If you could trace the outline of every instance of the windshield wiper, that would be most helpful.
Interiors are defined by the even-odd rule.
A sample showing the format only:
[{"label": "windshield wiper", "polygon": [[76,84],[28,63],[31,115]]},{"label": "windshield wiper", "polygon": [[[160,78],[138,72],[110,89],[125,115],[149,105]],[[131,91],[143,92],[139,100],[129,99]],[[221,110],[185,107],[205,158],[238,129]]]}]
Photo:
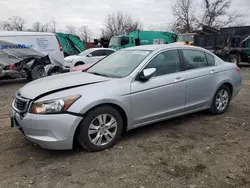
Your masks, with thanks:
[{"label": "windshield wiper", "polygon": [[88,73],[96,75],[106,77],[110,77],[106,74],[94,72],[88,72]]}]

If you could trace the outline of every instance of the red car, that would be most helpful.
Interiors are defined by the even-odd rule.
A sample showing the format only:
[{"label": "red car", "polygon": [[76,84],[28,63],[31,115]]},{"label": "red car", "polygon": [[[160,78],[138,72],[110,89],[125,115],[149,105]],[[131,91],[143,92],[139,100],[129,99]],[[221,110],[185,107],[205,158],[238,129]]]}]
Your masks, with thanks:
[{"label": "red car", "polygon": [[79,71],[83,71],[87,69],[91,66],[93,65],[91,64],[86,64],[82,65],[76,66],[72,68],[72,72]]}]

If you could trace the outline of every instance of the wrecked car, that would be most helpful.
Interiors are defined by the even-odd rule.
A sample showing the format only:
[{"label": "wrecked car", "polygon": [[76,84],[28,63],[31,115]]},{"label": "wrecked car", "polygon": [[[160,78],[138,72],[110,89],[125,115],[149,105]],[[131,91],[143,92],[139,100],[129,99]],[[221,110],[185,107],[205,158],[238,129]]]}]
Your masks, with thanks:
[{"label": "wrecked car", "polygon": [[0,34],[0,79],[21,78],[25,78],[35,80],[40,78],[46,76],[46,71],[46,67],[54,67],[52,66],[60,67],[63,69],[64,56],[63,55],[62,47],[60,43],[55,34],[51,33],[29,32],[19,32],[5,31],[1,31]]}]

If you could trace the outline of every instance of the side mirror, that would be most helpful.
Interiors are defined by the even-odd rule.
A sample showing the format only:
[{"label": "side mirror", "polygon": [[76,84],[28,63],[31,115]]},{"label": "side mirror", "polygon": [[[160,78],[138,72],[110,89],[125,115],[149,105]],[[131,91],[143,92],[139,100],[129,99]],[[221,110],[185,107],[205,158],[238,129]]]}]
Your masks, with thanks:
[{"label": "side mirror", "polygon": [[92,57],[92,54],[91,53],[86,56],[88,57]]},{"label": "side mirror", "polygon": [[146,81],[153,77],[154,76],[156,72],[156,68],[147,68],[149,69],[144,69],[138,76],[138,80],[142,81]]}]

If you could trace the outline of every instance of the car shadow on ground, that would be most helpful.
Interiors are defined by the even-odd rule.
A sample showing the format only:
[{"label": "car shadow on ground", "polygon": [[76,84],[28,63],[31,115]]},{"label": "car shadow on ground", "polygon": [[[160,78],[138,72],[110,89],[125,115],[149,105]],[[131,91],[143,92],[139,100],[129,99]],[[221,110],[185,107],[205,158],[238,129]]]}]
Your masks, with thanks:
[{"label": "car shadow on ground", "polygon": [[202,111],[195,113],[186,115],[179,117],[174,118],[159,122],[160,123],[155,123],[140,127],[134,129],[127,132],[123,135],[123,140],[135,139],[135,138],[139,137],[143,137],[151,134],[157,132],[165,131],[169,132],[178,131],[184,127],[181,126],[185,123],[186,124],[188,124],[197,119],[198,121],[201,117],[208,116],[206,117],[212,116],[206,111]]}]

